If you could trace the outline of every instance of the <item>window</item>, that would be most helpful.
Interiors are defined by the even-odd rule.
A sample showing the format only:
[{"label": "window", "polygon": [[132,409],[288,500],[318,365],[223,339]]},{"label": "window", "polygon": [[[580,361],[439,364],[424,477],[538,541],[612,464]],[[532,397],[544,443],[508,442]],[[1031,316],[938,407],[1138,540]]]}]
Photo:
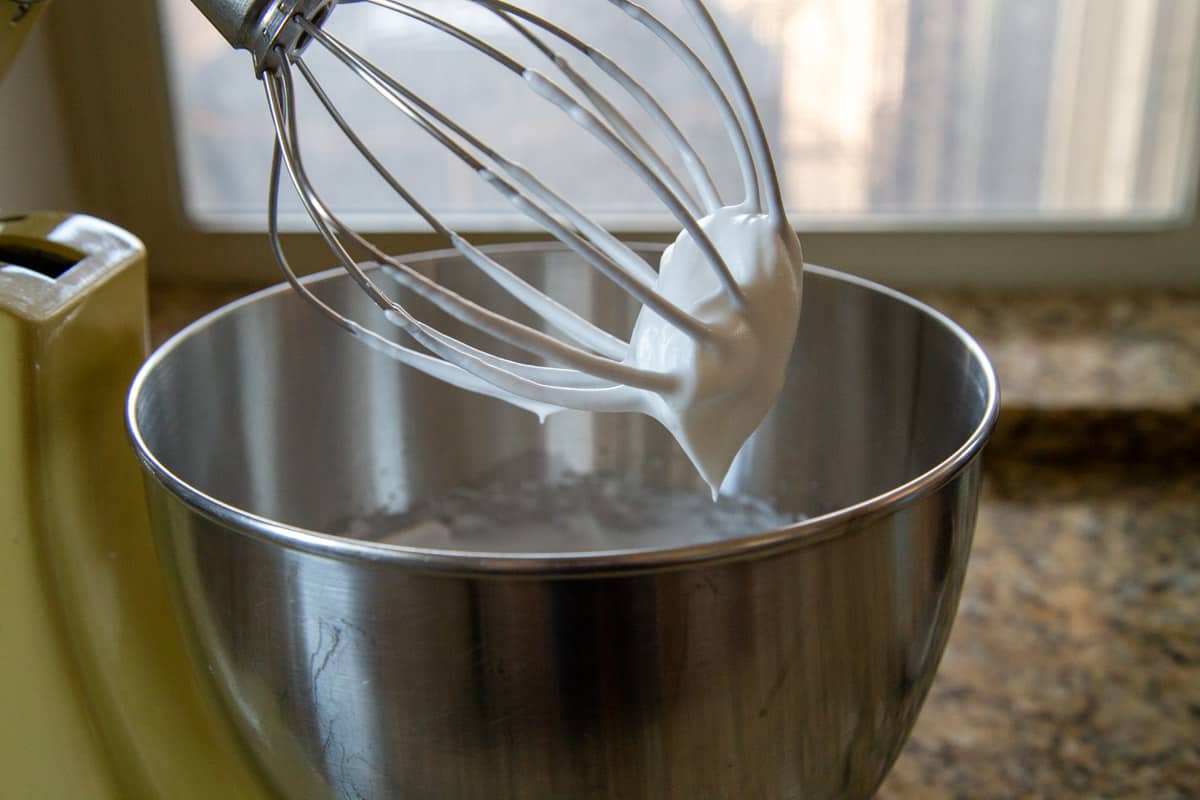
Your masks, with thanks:
[{"label": "window", "polygon": [[[713,5],[749,79],[772,139],[796,222],[893,224],[1179,220],[1189,208],[1193,189],[1200,5],[1192,0],[714,0]],[[532,94],[515,76],[426,25],[365,4],[337,8],[327,27],[510,157],[528,165],[609,224],[628,230],[665,229],[672,225],[654,196],[556,108]],[[205,227],[263,228],[270,128],[261,87],[251,76],[245,53],[234,53],[189,3],[160,0],[188,214]],[[461,226],[484,231],[525,226],[522,216],[317,46],[307,56],[333,96],[420,199]],[[599,0],[543,0],[523,4],[606,50],[657,94],[693,140],[723,188],[737,189],[732,155],[713,105],[671,52],[613,6]],[[337,206],[370,228],[421,228],[385,185],[362,168],[327,116],[312,101],[301,110],[309,169]],[[541,70],[554,70],[498,16],[466,0],[441,0],[423,5]],[[676,1],[647,0],[646,5],[681,35],[694,33],[688,15]],[[627,102],[642,131],[654,127]]]},{"label": "window", "polygon": [[[1200,280],[1200,226],[1194,219],[1200,85],[1200,3],[1190,0],[713,0],[766,117],[807,259],[896,284],[1193,284]],[[120,4],[57,3],[44,18],[53,28],[65,114],[79,153],[78,172],[91,210],[137,232],[149,245],[155,275],[170,279],[257,282],[278,277],[263,235],[270,126],[263,92],[244,53],[234,53],[183,0],[130,0]],[[348,6],[335,10],[331,29],[398,73],[407,63],[444,106],[551,181],[617,231],[644,237],[666,233],[663,211],[630,180],[610,181],[603,151],[572,131],[570,151],[553,146],[567,121],[528,92],[512,94],[513,112],[539,114],[537,126],[498,130],[490,111],[480,112],[478,73],[523,92],[519,82],[494,67],[457,68],[471,57],[445,39],[397,21],[379,22],[369,10]],[[310,57],[344,106],[420,197],[480,242],[529,238],[530,233],[487,188],[421,139],[405,120],[319,59],[314,45]],[[583,29],[665,97],[732,197],[729,151],[706,101],[679,88],[682,71],[658,46],[652,48],[619,16],[601,24],[602,0],[524,0],[570,29]],[[444,246],[369,178],[360,183],[330,137],[315,102],[304,129],[309,165],[336,206],[393,253]],[[302,271],[328,267],[333,259],[312,233],[295,233],[292,254]],[[691,30],[671,0],[643,1],[680,30]],[[544,64],[515,40],[503,42],[531,63]],[[472,9],[467,0],[437,0],[438,8]],[[468,24],[491,22],[469,13]]]}]

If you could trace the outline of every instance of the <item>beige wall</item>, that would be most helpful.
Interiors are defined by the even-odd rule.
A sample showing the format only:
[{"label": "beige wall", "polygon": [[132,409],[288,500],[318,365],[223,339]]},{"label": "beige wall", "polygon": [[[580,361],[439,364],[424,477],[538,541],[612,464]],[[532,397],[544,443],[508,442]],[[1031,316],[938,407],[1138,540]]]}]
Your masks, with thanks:
[{"label": "beige wall", "polygon": [[0,216],[35,210],[80,210],[82,201],[71,159],[69,138],[63,117],[48,41],[48,27],[44,17],[36,25],[8,73],[0,83]]}]

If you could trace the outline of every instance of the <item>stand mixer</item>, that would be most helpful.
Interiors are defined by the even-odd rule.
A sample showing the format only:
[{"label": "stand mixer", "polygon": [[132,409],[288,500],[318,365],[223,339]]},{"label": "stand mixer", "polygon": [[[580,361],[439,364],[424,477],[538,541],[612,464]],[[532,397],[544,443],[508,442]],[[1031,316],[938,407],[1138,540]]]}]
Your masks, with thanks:
[{"label": "stand mixer", "polygon": [[[35,212],[0,216],[0,506],[0,709],[0,796],[16,798],[249,798],[269,796],[217,707],[207,697],[187,661],[152,544],[137,465],[129,451],[120,413],[130,380],[148,351],[146,253],[138,239],[106,222],[79,213]],[[46,3],[0,1],[0,78]]]},{"label": "stand mixer", "polygon": [[[144,362],[127,397],[126,420],[146,481],[143,495],[120,428],[121,397],[145,353],[145,255],[135,238],[90,217],[32,215],[3,223],[0,244],[24,268],[0,270],[0,367],[15,376],[0,413],[1,505],[17,522],[0,555],[16,574],[3,588],[0,631],[11,658],[2,701],[30,724],[4,727],[0,794],[22,797],[555,798],[866,798],[879,785],[916,717],[948,635],[969,553],[983,447],[998,411],[995,376],[976,343],[937,312],[877,285],[815,267],[782,398],[731,468],[730,490],[763,497],[808,520],[700,545],[564,552],[509,552],[385,543],[386,524],[371,521],[497,474],[550,482],[569,474],[608,475],[669,491],[696,490],[699,479],[665,432],[631,415],[557,414],[541,427],[529,414],[428,380],[310,313],[313,299],[346,320],[368,320],[374,299],[341,269],[249,296],[191,325]],[[640,309],[567,246],[525,245],[479,251],[539,292],[556,270],[579,270],[567,305],[597,309],[597,324],[627,329]],[[470,256],[450,251],[407,258],[406,264],[461,296],[488,291]],[[468,322],[442,318],[447,336],[469,336]],[[512,302],[503,311],[529,326],[536,321]],[[630,245],[638,259],[654,260],[661,249]],[[356,323],[382,336],[390,321]],[[269,5],[229,2],[229,14]],[[417,297],[414,315],[436,310]],[[35,275],[47,263],[62,274]]]}]

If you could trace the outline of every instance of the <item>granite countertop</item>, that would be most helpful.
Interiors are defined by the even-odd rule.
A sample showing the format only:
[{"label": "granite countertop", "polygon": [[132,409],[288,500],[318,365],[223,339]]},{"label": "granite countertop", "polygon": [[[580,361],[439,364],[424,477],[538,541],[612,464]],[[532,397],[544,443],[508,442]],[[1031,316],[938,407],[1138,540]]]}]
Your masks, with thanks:
[{"label": "granite countertop", "polygon": [[[1200,458],[1200,292],[1091,293],[918,292],[977,337],[997,367],[1003,398],[1002,416],[986,456],[984,488],[975,542],[956,623],[939,672],[912,735],[877,800],[938,800],[942,798],[1154,798],[1200,798]],[[157,341],[201,314],[245,293],[244,289],[163,288],[151,292],[152,334]]]},{"label": "granite countertop", "polygon": [[1144,798],[1163,800],[1200,797],[1200,472],[1138,464],[1091,464],[1082,468],[992,459],[988,466],[975,542],[957,619],[938,674],[914,732],[879,795],[879,800],[937,800],[941,798]]},{"label": "granite countertop", "polygon": [[1200,293],[1146,292],[1102,295],[938,292],[921,295],[980,338],[999,374],[1005,407],[985,460],[986,476],[976,537],[958,617],[936,680],[910,740],[879,795],[879,800],[936,800],[940,798],[1200,798],[1200,458]]}]

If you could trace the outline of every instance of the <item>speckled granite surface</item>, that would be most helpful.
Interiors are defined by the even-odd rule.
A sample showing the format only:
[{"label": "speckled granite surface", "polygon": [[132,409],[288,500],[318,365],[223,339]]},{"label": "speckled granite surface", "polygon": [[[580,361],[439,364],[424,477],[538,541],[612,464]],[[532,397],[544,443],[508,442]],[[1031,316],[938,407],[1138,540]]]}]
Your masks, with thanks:
[{"label": "speckled granite surface", "polygon": [[909,742],[880,793],[879,800],[937,800],[941,798],[1150,798],[1162,800],[1200,797],[1200,471],[1157,470],[1145,464],[1094,464],[1085,471],[994,459],[989,466],[972,555],[958,615],[939,673]]},{"label": "speckled granite surface", "polygon": [[1200,409],[1200,290],[1089,293],[1058,291],[917,291],[916,296],[947,314],[978,339],[995,365],[1008,407],[1046,410],[1109,409],[1180,411]]},{"label": "speckled granite surface", "polygon": [[[920,295],[978,337],[998,368],[1005,405],[988,454],[984,498],[959,615],[925,709],[877,800],[1146,798],[1157,800],[1200,798],[1200,293],[1149,292],[1117,294],[927,292]],[[152,293],[152,328],[156,342],[204,312],[246,293],[241,290],[159,289]]]},{"label": "speckled granite surface", "polygon": [[917,293],[920,298],[946,313],[976,337],[992,359],[1001,382],[1003,409],[992,442],[995,449],[1034,460],[1103,458],[1195,461],[1200,449],[1200,291],[1150,291],[1114,293],[942,291]]}]

